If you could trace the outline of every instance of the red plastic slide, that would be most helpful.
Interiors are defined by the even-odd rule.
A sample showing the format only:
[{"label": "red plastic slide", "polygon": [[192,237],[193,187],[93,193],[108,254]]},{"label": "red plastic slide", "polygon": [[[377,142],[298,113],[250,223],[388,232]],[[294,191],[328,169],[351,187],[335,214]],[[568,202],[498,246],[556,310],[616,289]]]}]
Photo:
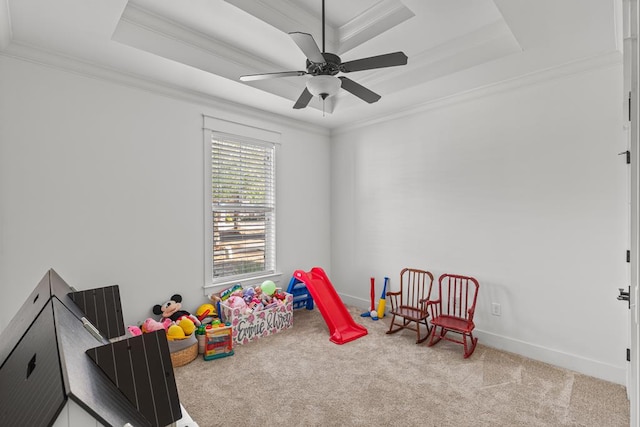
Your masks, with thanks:
[{"label": "red plastic slide", "polygon": [[293,276],[305,284],[307,288],[323,317],[329,329],[331,341],[337,344],[343,344],[361,337],[368,333],[366,328],[356,323],[346,308],[344,304],[322,268],[318,267],[314,267],[308,272],[301,270],[296,270]]}]

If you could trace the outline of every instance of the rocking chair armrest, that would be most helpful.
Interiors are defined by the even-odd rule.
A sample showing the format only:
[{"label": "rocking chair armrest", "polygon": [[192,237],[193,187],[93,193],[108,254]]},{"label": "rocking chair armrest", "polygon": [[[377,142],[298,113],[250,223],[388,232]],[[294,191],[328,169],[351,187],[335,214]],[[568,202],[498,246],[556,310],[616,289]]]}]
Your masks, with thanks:
[{"label": "rocking chair armrest", "polygon": [[475,308],[471,308],[467,310],[468,314],[468,317],[469,321],[472,321],[474,316]]},{"label": "rocking chair armrest", "polygon": [[431,300],[427,299],[426,302],[425,300],[426,304],[425,310],[429,310],[433,319],[440,315],[440,304],[441,300],[440,299],[436,300]]},{"label": "rocking chair armrest", "polygon": [[421,300],[421,302],[426,302],[427,306],[434,305],[434,304],[438,304],[442,301],[440,299],[436,300],[435,300],[423,299],[425,300]]},{"label": "rocking chair armrest", "polygon": [[392,311],[394,311],[398,309],[400,304],[401,291],[394,292],[388,291],[387,291],[384,298],[388,298],[391,306]]}]

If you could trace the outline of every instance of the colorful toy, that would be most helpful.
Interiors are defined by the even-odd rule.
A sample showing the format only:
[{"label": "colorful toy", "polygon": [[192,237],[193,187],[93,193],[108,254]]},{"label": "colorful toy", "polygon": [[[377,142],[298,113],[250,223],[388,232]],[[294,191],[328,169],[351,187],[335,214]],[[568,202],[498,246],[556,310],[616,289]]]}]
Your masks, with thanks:
[{"label": "colorful toy", "polygon": [[377,311],[378,317],[379,318],[380,318],[384,317],[386,301],[386,289],[389,278],[385,276],[382,294],[379,302]]},{"label": "colorful toy", "polygon": [[240,284],[236,284],[231,287],[221,291],[219,297],[221,301],[224,301],[230,297],[233,293],[238,291],[238,290],[242,291],[242,287]]},{"label": "colorful toy", "polygon": [[176,340],[185,339],[187,335],[185,333],[183,329],[179,326],[175,324],[173,324],[168,328],[167,333],[167,339],[171,341]]},{"label": "colorful toy", "polygon": [[184,317],[177,322],[176,323],[184,332],[186,336],[190,336],[196,329],[199,325],[197,325],[190,319],[192,318]]},{"label": "colorful toy", "polygon": [[212,317],[217,316],[217,312],[216,309],[213,304],[206,303],[201,305],[200,306],[196,311],[196,315],[201,322],[206,318],[208,317]]},{"label": "colorful toy", "polygon": [[356,323],[337,293],[323,269],[319,267],[314,267],[308,272],[301,270],[296,270],[293,275],[300,281],[304,282],[329,329],[330,337],[330,341],[340,345],[359,338],[369,333],[366,328]]},{"label": "colorful toy", "polygon": [[299,280],[295,277],[292,277],[290,281],[286,292],[293,295],[293,308],[296,309],[304,307],[308,310],[313,310],[314,306],[313,298],[307,289],[305,284]]},{"label": "colorful toy", "polygon": [[142,331],[140,327],[136,326],[128,326],[127,328],[129,332],[132,336],[137,336],[142,335]]},{"label": "colorful toy", "polygon": [[[368,311],[361,314],[361,317],[371,317],[371,313],[376,310],[375,309],[375,278],[371,276],[370,281],[370,297],[371,303],[370,308]],[[373,320],[377,320],[377,317]]]},{"label": "colorful toy", "polygon": [[253,301],[256,294],[255,288],[249,287],[245,289],[244,288],[242,297],[248,305]]},{"label": "colorful toy", "polygon": [[217,326],[210,325],[206,327],[205,334],[205,347],[203,356],[204,360],[210,360],[234,355],[232,335],[232,327],[229,325],[223,325],[219,323]]},{"label": "colorful toy", "polygon": [[247,305],[243,298],[240,296],[232,295],[227,299],[226,304],[227,305],[232,308],[246,309]]},{"label": "colorful toy", "polygon": [[266,280],[261,284],[261,288],[264,293],[269,296],[273,295],[276,290],[276,286],[274,282],[270,280]]},{"label": "colorful toy", "polygon": [[169,326],[173,323],[170,319],[163,319],[163,321],[157,321],[151,318],[147,318],[142,324],[141,329],[143,333],[148,333],[153,332],[159,330],[168,330]]},{"label": "colorful toy", "polygon": [[190,318],[195,325],[199,326],[201,322],[198,318],[187,311],[182,309],[182,297],[178,294],[174,294],[171,299],[160,305],[158,304],[154,306],[152,310],[155,315],[160,315],[164,318],[168,318],[177,323],[184,317]]}]

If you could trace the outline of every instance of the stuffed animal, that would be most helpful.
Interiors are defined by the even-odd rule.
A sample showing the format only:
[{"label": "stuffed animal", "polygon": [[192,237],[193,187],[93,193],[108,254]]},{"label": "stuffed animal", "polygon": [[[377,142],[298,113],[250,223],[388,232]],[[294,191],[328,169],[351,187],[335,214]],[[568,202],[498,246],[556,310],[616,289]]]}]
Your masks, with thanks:
[{"label": "stuffed animal", "polygon": [[162,329],[167,330],[173,323],[170,318],[165,318],[161,321],[157,321],[151,318],[147,318],[142,324],[141,329],[143,333],[148,333]]},{"label": "stuffed animal", "polygon": [[231,308],[238,308],[242,309],[246,308],[246,303],[242,297],[237,295],[233,295],[227,299],[226,304]]},{"label": "stuffed animal", "polygon": [[242,296],[246,304],[249,305],[252,301],[254,298],[256,294],[255,289],[251,287],[247,287],[249,288],[244,289],[243,294]]},{"label": "stuffed animal", "polygon": [[[169,319],[182,328],[186,335],[190,335],[195,329],[195,328],[201,324],[200,320],[194,315],[185,310],[182,310],[182,304],[181,306],[182,299],[181,295],[175,293],[170,300],[161,305],[155,305],[153,308],[153,313],[157,315],[161,315],[163,319]],[[189,320],[181,325],[183,320]]]},{"label": "stuffed animal", "polygon": [[140,327],[132,325],[130,326],[127,327],[127,328],[130,334],[135,337],[135,336],[139,336],[143,333]]}]

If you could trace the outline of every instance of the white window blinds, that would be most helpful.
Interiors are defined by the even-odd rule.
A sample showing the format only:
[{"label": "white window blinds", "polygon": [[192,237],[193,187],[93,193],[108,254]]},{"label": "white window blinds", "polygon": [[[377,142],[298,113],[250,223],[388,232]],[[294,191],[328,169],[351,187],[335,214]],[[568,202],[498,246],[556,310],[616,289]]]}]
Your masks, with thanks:
[{"label": "white window blinds", "polygon": [[212,275],[214,283],[217,279],[238,280],[248,277],[275,272],[275,145],[271,143],[245,140],[222,134],[211,133],[211,200],[213,228]]}]

